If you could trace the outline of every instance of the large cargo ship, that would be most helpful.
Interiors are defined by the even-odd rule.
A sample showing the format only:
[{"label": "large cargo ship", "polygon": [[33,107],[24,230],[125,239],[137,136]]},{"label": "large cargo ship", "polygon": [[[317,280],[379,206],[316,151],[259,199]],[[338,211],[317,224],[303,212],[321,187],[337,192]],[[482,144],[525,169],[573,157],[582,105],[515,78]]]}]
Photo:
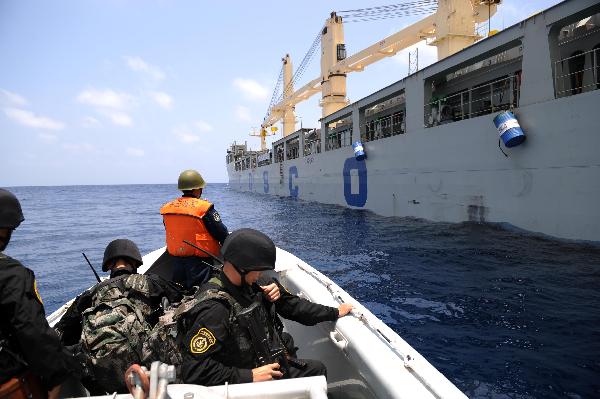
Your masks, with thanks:
[{"label": "large cargo ship", "polygon": [[[567,239],[600,241],[600,136],[597,125],[600,104],[600,2],[593,0],[569,0],[550,8],[497,33],[470,44],[466,42],[455,53],[446,42],[445,58],[352,104],[341,104],[335,93],[335,79],[344,78],[348,69],[322,76],[318,84],[322,86],[324,114],[319,128],[294,130],[285,124],[294,103],[284,89],[283,104],[288,97],[287,108],[274,108],[262,127],[266,130],[278,116],[284,122],[284,138],[273,142],[272,148],[252,151],[244,144],[231,144],[226,157],[230,186],[236,189],[369,210],[385,216],[417,217],[434,221],[457,222],[467,221],[505,223],[521,229]],[[327,46],[336,45],[338,66],[346,62],[342,40],[329,37],[343,21],[333,12],[321,37],[322,54]],[[450,2],[439,0],[437,15]],[[384,40],[378,43],[382,52],[387,51]],[[316,90],[313,82],[305,87]],[[338,106],[331,107],[331,101],[338,101]],[[496,1],[486,5],[496,8]],[[521,128],[527,140],[522,141]]]}]

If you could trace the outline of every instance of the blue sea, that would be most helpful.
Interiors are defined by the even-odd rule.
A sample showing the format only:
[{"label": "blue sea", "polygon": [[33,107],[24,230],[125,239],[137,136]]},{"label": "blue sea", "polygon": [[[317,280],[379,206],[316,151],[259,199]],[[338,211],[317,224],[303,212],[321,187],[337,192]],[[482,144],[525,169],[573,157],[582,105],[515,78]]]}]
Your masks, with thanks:
[{"label": "blue sea", "polygon": [[[409,218],[384,218],[369,212],[257,194],[235,192],[225,184],[210,184],[203,195],[213,202],[230,230],[251,226],[270,235],[277,245],[297,255],[330,277],[391,327],[471,398],[600,398],[600,246],[555,240],[486,224],[457,224],[435,223]],[[104,247],[114,238],[131,238],[145,254],[164,245],[164,231],[159,210],[161,205],[179,195],[174,185],[117,185],[107,186],[21,187],[11,189],[21,200],[26,220],[15,233],[6,253],[20,260],[35,272],[48,314],[96,282],[81,254],[85,252],[99,271]]]}]

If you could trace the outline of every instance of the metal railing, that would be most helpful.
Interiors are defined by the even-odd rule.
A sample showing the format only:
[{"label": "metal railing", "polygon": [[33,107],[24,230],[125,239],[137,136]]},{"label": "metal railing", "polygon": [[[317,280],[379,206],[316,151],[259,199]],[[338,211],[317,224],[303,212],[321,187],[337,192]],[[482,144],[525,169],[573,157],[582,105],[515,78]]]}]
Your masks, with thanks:
[{"label": "metal railing", "polygon": [[600,47],[559,60],[554,63],[555,87],[555,97],[560,98],[598,89],[600,88]]},{"label": "metal railing", "polygon": [[352,142],[352,127],[347,128],[342,130],[342,129],[335,131],[328,132],[327,137],[327,150],[332,150],[340,148],[346,146],[350,146]]},{"label": "metal railing", "polygon": [[289,160],[295,159],[299,157],[299,147],[297,143],[296,145],[289,147],[288,148],[286,154],[286,159]]},{"label": "metal railing", "polygon": [[520,91],[520,74],[515,74],[492,82],[466,89],[460,92],[433,101],[425,105],[424,120],[425,127],[430,127],[488,114],[503,110],[515,108],[519,106]]},{"label": "metal railing", "polygon": [[320,138],[318,138],[314,140],[309,140],[305,141],[304,150],[304,156],[306,156],[320,153],[321,151],[321,142]]},{"label": "metal railing", "polygon": [[404,114],[400,112],[394,114],[385,116],[368,122],[361,126],[361,141],[366,142],[405,133],[405,129]]},{"label": "metal railing", "polygon": [[284,151],[283,144],[279,144],[273,148],[274,158],[274,162],[276,163],[280,163],[284,161]]}]

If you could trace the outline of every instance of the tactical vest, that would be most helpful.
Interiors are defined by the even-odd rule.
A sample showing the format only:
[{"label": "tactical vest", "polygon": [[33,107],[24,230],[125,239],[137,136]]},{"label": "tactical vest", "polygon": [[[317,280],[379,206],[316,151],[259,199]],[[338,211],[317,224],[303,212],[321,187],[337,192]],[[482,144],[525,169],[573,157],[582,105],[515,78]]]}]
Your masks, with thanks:
[{"label": "tactical vest", "polygon": [[[251,369],[259,366],[257,357],[249,334],[246,329],[240,326],[237,316],[244,308],[232,296],[223,290],[222,282],[218,278],[214,277],[208,282],[219,287],[210,289],[187,296],[180,302],[169,307],[152,330],[143,346],[143,364],[147,367],[154,361],[159,361],[176,366],[176,383],[181,383],[181,365],[183,361],[182,352],[185,346],[181,341],[187,329],[182,325],[186,314],[202,301],[215,300],[225,303],[230,310],[228,324],[232,345],[225,345],[222,352],[219,356],[219,360],[225,364],[238,367]],[[277,333],[272,320],[264,306],[261,306],[261,323],[265,328],[265,332],[269,340],[273,340],[273,334]]]},{"label": "tactical vest", "polygon": [[91,307],[85,310],[82,315],[82,329],[81,342],[85,353],[90,361],[95,381],[107,392],[127,392],[123,379],[123,374],[130,365],[141,361],[142,346],[151,328],[147,321],[152,311],[149,280],[147,276],[135,274],[116,277],[101,283],[95,287]]},{"label": "tactical vest", "polygon": [[192,256],[207,257],[206,254],[183,242],[185,240],[190,242],[210,253],[217,256],[219,255],[220,245],[218,241],[213,238],[206,228],[202,219],[213,204],[208,201],[201,199],[189,197],[180,197],[162,206],[160,212],[163,217],[166,233],[167,250],[170,255],[183,257]]},{"label": "tactical vest", "polygon": [[[254,349],[251,337],[247,329],[241,326],[237,316],[244,308],[229,294],[223,290],[223,283],[216,277],[208,281],[220,287],[217,289],[209,289],[203,293],[203,300],[214,299],[223,301],[225,299],[230,310],[229,316],[228,331],[232,345],[224,345],[222,352],[217,356],[222,363],[231,366],[250,369],[255,368],[260,366],[257,355]],[[264,332],[268,341],[272,343],[275,339],[274,335],[280,333],[276,327],[278,319],[276,315],[269,314],[268,310],[263,306],[259,306],[260,324],[265,328]]]},{"label": "tactical vest", "polygon": [[[4,383],[7,378],[5,377],[11,377],[16,374],[27,368],[27,364],[22,356],[18,345],[13,335],[10,331],[5,331],[5,327],[8,322],[8,315],[1,315],[7,318],[0,326],[0,370],[3,370],[0,374],[0,383]],[[9,257],[0,252],[0,260],[6,259]]]}]

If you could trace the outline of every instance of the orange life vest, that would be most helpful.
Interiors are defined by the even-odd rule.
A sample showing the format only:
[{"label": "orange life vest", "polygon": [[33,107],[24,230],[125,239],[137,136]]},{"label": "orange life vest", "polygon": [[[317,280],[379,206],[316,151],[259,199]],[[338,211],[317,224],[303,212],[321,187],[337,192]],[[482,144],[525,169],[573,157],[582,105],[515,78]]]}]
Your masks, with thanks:
[{"label": "orange life vest", "polygon": [[215,256],[219,256],[220,248],[219,242],[213,238],[206,228],[202,219],[213,204],[205,200],[189,197],[180,197],[162,206],[160,212],[163,217],[166,233],[167,250],[169,254],[182,257],[194,256],[203,257],[209,256],[182,241],[186,240],[194,244]]}]

